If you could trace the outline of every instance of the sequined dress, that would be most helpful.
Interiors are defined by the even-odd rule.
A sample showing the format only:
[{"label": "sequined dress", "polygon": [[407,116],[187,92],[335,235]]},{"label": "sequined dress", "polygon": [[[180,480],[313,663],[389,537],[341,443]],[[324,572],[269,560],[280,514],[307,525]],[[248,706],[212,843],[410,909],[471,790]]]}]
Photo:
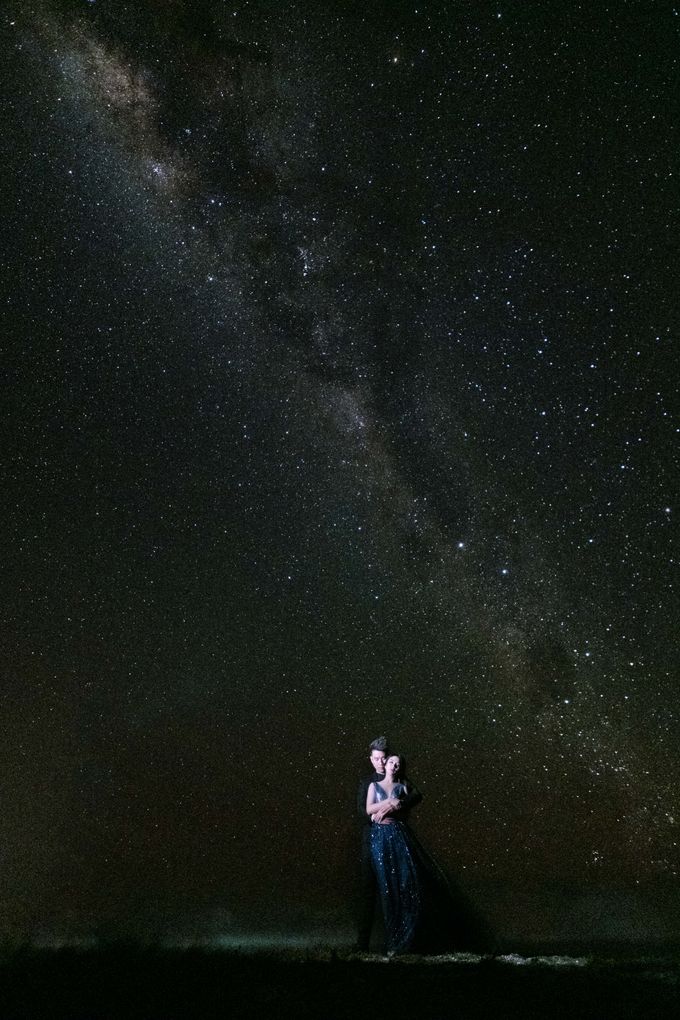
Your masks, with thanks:
[{"label": "sequined dress", "polygon": [[[381,902],[385,928],[386,953],[404,953],[411,949],[417,937],[423,914],[425,893],[420,848],[413,834],[404,822],[393,820],[389,824],[373,823],[371,827],[371,854]],[[373,783],[377,801],[388,799],[388,793],[377,783]],[[404,784],[396,784],[392,792],[392,797],[403,797],[407,792]]]}]

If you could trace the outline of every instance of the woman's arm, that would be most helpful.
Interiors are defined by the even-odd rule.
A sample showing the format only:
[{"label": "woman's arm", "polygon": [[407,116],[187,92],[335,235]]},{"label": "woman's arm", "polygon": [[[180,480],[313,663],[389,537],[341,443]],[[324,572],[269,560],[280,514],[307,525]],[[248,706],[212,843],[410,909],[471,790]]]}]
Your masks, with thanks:
[{"label": "woman's arm", "polygon": [[386,814],[400,804],[399,800],[391,796],[386,800],[378,800],[374,783],[371,783],[368,790],[366,805],[366,811],[370,816],[374,816],[379,813]]},{"label": "woman's arm", "polygon": [[407,805],[409,793],[409,787],[403,783],[399,785],[403,788],[400,792],[396,792],[397,786],[390,795],[389,799],[377,802],[379,805],[379,810],[374,813],[372,821],[381,821],[386,815],[395,815],[400,816]]},{"label": "woman's arm", "polygon": [[369,816],[376,814],[385,805],[386,801],[384,800],[378,800],[374,782],[371,782],[367,791],[366,806],[366,811]]}]

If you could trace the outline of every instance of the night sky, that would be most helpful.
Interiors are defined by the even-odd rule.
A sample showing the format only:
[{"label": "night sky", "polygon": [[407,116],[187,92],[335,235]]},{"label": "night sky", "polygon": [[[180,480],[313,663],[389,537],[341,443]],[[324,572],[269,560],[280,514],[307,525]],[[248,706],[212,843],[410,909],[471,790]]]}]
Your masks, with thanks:
[{"label": "night sky", "polygon": [[478,889],[500,928],[531,888],[653,897],[677,880],[680,776],[677,585],[679,121],[680,7],[675,3],[422,1],[22,0],[2,9],[3,320],[1,700],[3,931],[36,933],[126,927],[139,931],[339,929],[351,921],[354,794],[369,740],[386,732],[424,794],[414,822],[423,841],[466,887]]}]

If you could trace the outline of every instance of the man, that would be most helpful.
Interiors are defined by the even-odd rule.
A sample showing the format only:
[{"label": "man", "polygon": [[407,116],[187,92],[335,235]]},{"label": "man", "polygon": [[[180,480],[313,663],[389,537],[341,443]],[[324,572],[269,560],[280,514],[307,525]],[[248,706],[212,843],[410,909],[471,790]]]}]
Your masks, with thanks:
[{"label": "man", "polygon": [[[371,818],[366,811],[366,805],[368,790],[371,783],[383,781],[385,774],[385,765],[388,755],[388,740],[383,736],[372,741],[369,746],[369,760],[373,773],[360,781],[357,793],[357,813],[361,826],[360,879],[360,898],[355,949],[362,952],[368,951],[374,917],[377,891],[377,886],[371,858]],[[384,813],[405,816],[409,810],[422,800],[421,794],[411,785],[412,792],[401,801],[389,801]]]}]

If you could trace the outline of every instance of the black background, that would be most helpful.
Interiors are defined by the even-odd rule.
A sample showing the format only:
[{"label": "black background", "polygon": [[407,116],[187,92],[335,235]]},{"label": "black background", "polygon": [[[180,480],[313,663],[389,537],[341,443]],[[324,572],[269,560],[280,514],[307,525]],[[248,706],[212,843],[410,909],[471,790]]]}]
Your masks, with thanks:
[{"label": "black background", "polygon": [[3,8],[3,257],[2,703],[4,926],[35,936],[96,929],[142,933],[343,930],[351,920],[354,791],[369,740],[386,731],[425,794],[416,822],[423,840],[506,932],[659,936],[677,869],[677,467],[678,8],[672,4],[452,3],[80,2],[30,1]]}]

